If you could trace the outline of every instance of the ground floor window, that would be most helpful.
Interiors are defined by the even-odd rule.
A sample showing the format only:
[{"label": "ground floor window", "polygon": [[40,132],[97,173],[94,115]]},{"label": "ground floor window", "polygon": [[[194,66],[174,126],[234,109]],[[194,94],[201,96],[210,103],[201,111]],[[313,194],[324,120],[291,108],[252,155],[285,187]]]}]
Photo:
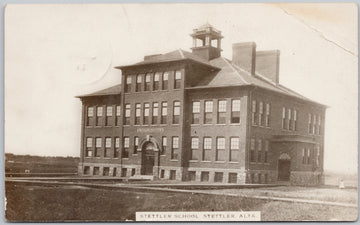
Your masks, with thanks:
[{"label": "ground floor window", "polygon": [[90,175],[90,167],[89,166],[85,166],[84,169],[84,174],[86,175]]},{"label": "ground floor window", "polygon": [[228,182],[231,183],[237,183],[237,173],[229,173],[229,177]]},{"label": "ground floor window", "polygon": [[103,176],[109,176],[109,167],[104,167],[103,170]]},{"label": "ground floor window", "polygon": [[169,179],[171,180],[175,180],[176,178],[176,170],[170,170],[170,175]]},{"label": "ground floor window", "polygon": [[93,170],[93,175],[100,175],[100,168],[98,167],[94,167]]},{"label": "ground floor window", "polygon": [[194,171],[189,171],[188,176],[189,174],[189,180],[191,181],[195,181],[196,179],[196,172]]},{"label": "ground floor window", "polygon": [[214,179],[215,182],[223,182],[223,173],[221,172],[215,172]]},{"label": "ground floor window", "polygon": [[113,176],[117,176],[117,168],[113,168]]},{"label": "ground floor window", "polygon": [[160,178],[164,178],[165,172],[165,170],[163,168],[160,173]]},{"label": "ground floor window", "polygon": [[206,182],[209,181],[209,172],[201,172],[201,180],[202,182]]},{"label": "ground floor window", "polygon": [[126,177],[127,173],[127,168],[122,168],[121,171],[121,175],[122,177]]},{"label": "ground floor window", "polygon": [[134,176],[136,172],[136,169],[134,167],[131,171],[131,176]]}]

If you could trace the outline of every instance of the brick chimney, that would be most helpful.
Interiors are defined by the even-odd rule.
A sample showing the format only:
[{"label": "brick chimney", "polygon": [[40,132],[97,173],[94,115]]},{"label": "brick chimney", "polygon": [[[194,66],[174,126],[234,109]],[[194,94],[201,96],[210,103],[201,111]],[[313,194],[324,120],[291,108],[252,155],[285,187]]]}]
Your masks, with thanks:
[{"label": "brick chimney", "polygon": [[255,70],[256,74],[259,74],[271,80],[272,81],[277,84],[279,83],[279,67],[280,59],[279,61],[280,51],[278,50],[271,50],[267,51],[257,51],[256,54],[256,66]]},{"label": "brick chimney", "polygon": [[255,65],[256,47],[256,43],[252,42],[247,42],[243,43],[234,43],[232,46],[232,63],[247,71],[253,75],[254,75],[255,71]]}]

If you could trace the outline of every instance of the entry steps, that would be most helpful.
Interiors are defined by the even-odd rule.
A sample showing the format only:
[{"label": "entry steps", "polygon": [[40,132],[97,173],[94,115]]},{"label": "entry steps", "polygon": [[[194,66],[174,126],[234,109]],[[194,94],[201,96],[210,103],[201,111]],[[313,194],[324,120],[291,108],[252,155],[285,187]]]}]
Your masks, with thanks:
[{"label": "entry steps", "polygon": [[152,180],[150,181],[154,180],[154,176],[152,175],[135,175],[128,178],[129,181],[148,181]]}]

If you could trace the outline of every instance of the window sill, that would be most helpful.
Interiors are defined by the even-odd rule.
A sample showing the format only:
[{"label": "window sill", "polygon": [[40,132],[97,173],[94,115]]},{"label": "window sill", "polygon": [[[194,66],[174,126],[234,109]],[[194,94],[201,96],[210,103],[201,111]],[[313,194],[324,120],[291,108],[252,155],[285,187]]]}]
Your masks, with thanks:
[{"label": "window sill", "polygon": [[215,161],[215,163],[226,163],[226,161]]},{"label": "window sill", "polygon": [[104,157],[103,159],[104,159],[108,160],[112,158],[110,157]]},{"label": "window sill", "polygon": [[132,156],[138,156],[137,152],[136,154],[132,154]]},{"label": "window sill", "polygon": [[213,161],[201,161],[199,162],[206,163],[211,163]]},{"label": "window sill", "polygon": [[230,123],[230,126],[237,126],[241,125],[241,123]]},{"label": "window sill", "polygon": [[169,160],[173,162],[178,162],[180,160],[174,159]]},{"label": "window sill", "polygon": [[167,155],[160,155],[160,157],[165,157]]},{"label": "window sill", "polygon": [[124,160],[129,160],[129,158],[121,158]]},{"label": "window sill", "polygon": [[240,162],[229,161],[230,164],[239,164]]},{"label": "window sill", "polygon": [[189,160],[189,162],[199,162],[199,160],[191,159],[193,160]]}]

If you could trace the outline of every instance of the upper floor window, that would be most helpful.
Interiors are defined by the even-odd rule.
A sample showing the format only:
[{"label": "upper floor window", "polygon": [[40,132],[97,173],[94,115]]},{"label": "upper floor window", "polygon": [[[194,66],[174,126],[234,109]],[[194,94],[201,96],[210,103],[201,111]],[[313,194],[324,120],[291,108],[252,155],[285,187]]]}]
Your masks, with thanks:
[{"label": "upper floor window", "polygon": [[171,159],[178,159],[178,155],[179,143],[179,137],[172,137],[172,146]]},{"label": "upper floor window", "polygon": [[230,153],[229,160],[232,161],[238,161],[239,159],[239,142],[240,142],[238,137],[231,137],[230,140]]},{"label": "upper floor window", "polygon": [[145,103],[144,106],[144,111],[143,124],[145,125],[149,124],[150,107],[150,104],[149,103]]},{"label": "upper floor window", "polygon": [[304,147],[302,150],[302,162],[303,164],[307,164],[306,150]]},{"label": "upper floor window", "polygon": [[218,118],[217,123],[220,124],[225,124],[226,122],[226,100],[222,100],[218,101]]},{"label": "upper floor window", "polygon": [[231,119],[231,123],[240,123],[240,104],[241,104],[240,100],[232,100],[232,106]]},{"label": "upper floor window", "polygon": [[250,162],[255,162],[255,138],[251,138],[250,143]]},{"label": "upper floor window", "polygon": [[288,130],[292,130],[293,129],[292,126],[292,121],[291,123],[292,119],[292,110],[290,109],[288,109],[288,113],[287,124],[287,128]]},{"label": "upper floor window", "polygon": [[125,119],[124,123],[125,125],[129,125],[130,123],[131,107],[131,105],[130,104],[126,104],[125,107]]},{"label": "upper floor window", "polygon": [[263,126],[263,102],[259,102],[259,109],[258,120],[258,124],[259,126]]},{"label": "upper floor window", "polygon": [[205,101],[205,105],[204,120],[204,124],[212,124],[213,112],[213,101]]},{"label": "upper floor window", "polygon": [[252,117],[252,125],[257,125],[256,115],[256,111],[257,107],[256,107],[257,105],[255,100],[253,100],[252,103],[252,115],[251,113]]},{"label": "upper floor window", "polygon": [[140,125],[141,115],[141,104],[139,103],[138,102],[135,106],[135,125]]},{"label": "upper floor window", "polygon": [[137,154],[137,150],[139,145],[139,137],[135,136],[134,139],[134,143],[133,154]]},{"label": "upper floor window", "polygon": [[198,160],[198,156],[199,142],[199,138],[197,137],[192,137],[191,140],[191,159],[194,160]]},{"label": "upper floor window", "polygon": [[318,116],[318,130],[317,128],[318,133],[316,133],[320,135],[321,133],[321,118],[319,114]]},{"label": "upper floor window", "polygon": [[309,147],[307,150],[307,164],[311,164],[311,150]]},{"label": "upper floor window", "polygon": [[316,166],[320,166],[320,153],[321,155],[320,150],[320,146],[316,146]]},{"label": "upper floor window", "polygon": [[153,74],[147,73],[145,76],[145,91],[150,91],[151,79],[151,75]]},{"label": "upper floor window", "polygon": [[168,88],[168,80],[169,72],[165,72],[163,73],[162,82],[162,90],[167,90]]},{"label": "upper floor window", "polygon": [[266,112],[265,123],[266,127],[270,127],[270,105],[268,102],[266,105]]},{"label": "upper floor window", "polygon": [[203,155],[202,160],[205,161],[211,161],[211,156],[212,142],[212,138],[210,137],[204,137],[203,149],[204,151],[203,150]]},{"label": "upper floor window", "polygon": [[115,121],[116,126],[119,126],[121,121],[121,117],[120,119],[121,113],[121,108],[118,104],[116,107],[116,123]]},{"label": "upper floor window", "polygon": [[175,78],[174,87],[175,89],[179,89],[181,86],[181,75],[182,77],[181,71],[175,71]]},{"label": "upper floor window", "polygon": [[105,148],[104,157],[111,157],[111,139],[110,137],[106,137],[105,140]]},{"label": "upper floor window", "polygon": [[101,124],[101,119],[103,115],[103,108],[102,106],[98,106],[97,109],[96,125],[96,126],[100,126]]},{"label": "upper floor window", "polygon": [[173,124],[179,124],[180,116],[180,101],[174,101],[173,110]]},{"label": "upper floor window", "polygon": [[265,149],[264,154],[264,162],[267,163],[268,161],[268,157],[269,145],[269,141],[267,140],[265,140],[265,147],[264,151]]},{"label": "upper floor window", "polygon": [[138,92],[141,91],[142,76],[140,73],[138,76],[137,74],[136,81],[136,90],[134,91]]},{"label": "upper floor window", "polygon": [[296,131],[297,129],[297,116],[298,118],[297,114],[297,110],[294,109],[293,112],[293,130]]},{"label": "upper floor window", "polygon": [[87,157],[91,157],[93,156],[92,152],[93,153],[92,149],[93,145],[93,138],[89,137],[87,138],[86,139],[86,145],[85,156]]},{"label": "upper floor window", "polygon": [[87,111],[88,110],[87,116],[89,117],[93,117],[94,113],[94,111],[93,107],[88,107]]},{"label": "upper floor window", "polygon": [[282,129],[286,129],[286,110],[284,106],[282,109]]},{"label": "upper floor window", "polygon": [[113,114],[113,107],[111,106],[107,106],[106,109],[106,126],[108,126],[112,124],[112,118],[111,118]]},{"label": "upper floor window", "polygon": [[313,123],[313,128],[312,132],[313,134],[317,134],[317,118],[315,114],[313,116],[313,120],[312,125]]},{"label": "upper floor window", "polygon": [[124,137],[123,147],[122,158],[128,158],[129,156],[129,141],[130,143],[129,137]]},{"label": "upper floor window", "polygon": [[225,161],[225,138],[223,137],[218,137],[217,140],[216,157],[216,161]]},{"label": "upper floor window", "polygon": [[125,91],[126,93],[131,91],[132,77],[129,75],[126,76]]},{"label": "upper floor window", "polygon": [[152,124],[157,124],[158,122],[159,109],[159,105],[156,101],[154,104],[153,102],[152,115]]},{"label": "upper floor window", "polygon": [[262,160],[262,139],[258,139],[258,143],[257,148],[258,146],[257,153],[257,157],[258,155],[257,162],[261,162]]},{"label": "upper floor window", "polygon": [[162,144],[161,155],[164,155],[166,152],[167,142],[167,138],[168,137],[164,136],[162,138]]},{"label": "upper floor window", "polygon": [[119,153],[120,143],[120,139],[121,138],[117,137],[115,139],[115,146],[114,157],[117,158],[119,157]]},{"label": "upper floor window", "polygon": [[96,146],[95,151],[95,157],[100,157],[101,155],[102,142],[102,138],[98,137],[95,139],[95,148]]},{"label": "upper floor window", "polygon": [[94,108],[92,107],[88,107],[87,109],[87,113],[86,126],[89,126],[93,124]]},{"label": "upper floor window", "polygon": [[156,72],[154,76],[153,89],[154,90],[159,90],[159,86],[160,78],[161,73],[160,72]]},{"label": "upper floor window", "polygon": [[200,120],[200,102],[198,101],[194,102],[193,101],[192,110],[192,124],[199,124]]},{"label": "upper floor window", "polygon": [[311,135],[312,131],[312,114],[308,114],[308,133],[310,133]]},{"label": "upper floor window", "polygon": [[161,124],[166,124],[167,122],[167,102],[162,102],[161,107]]}]

